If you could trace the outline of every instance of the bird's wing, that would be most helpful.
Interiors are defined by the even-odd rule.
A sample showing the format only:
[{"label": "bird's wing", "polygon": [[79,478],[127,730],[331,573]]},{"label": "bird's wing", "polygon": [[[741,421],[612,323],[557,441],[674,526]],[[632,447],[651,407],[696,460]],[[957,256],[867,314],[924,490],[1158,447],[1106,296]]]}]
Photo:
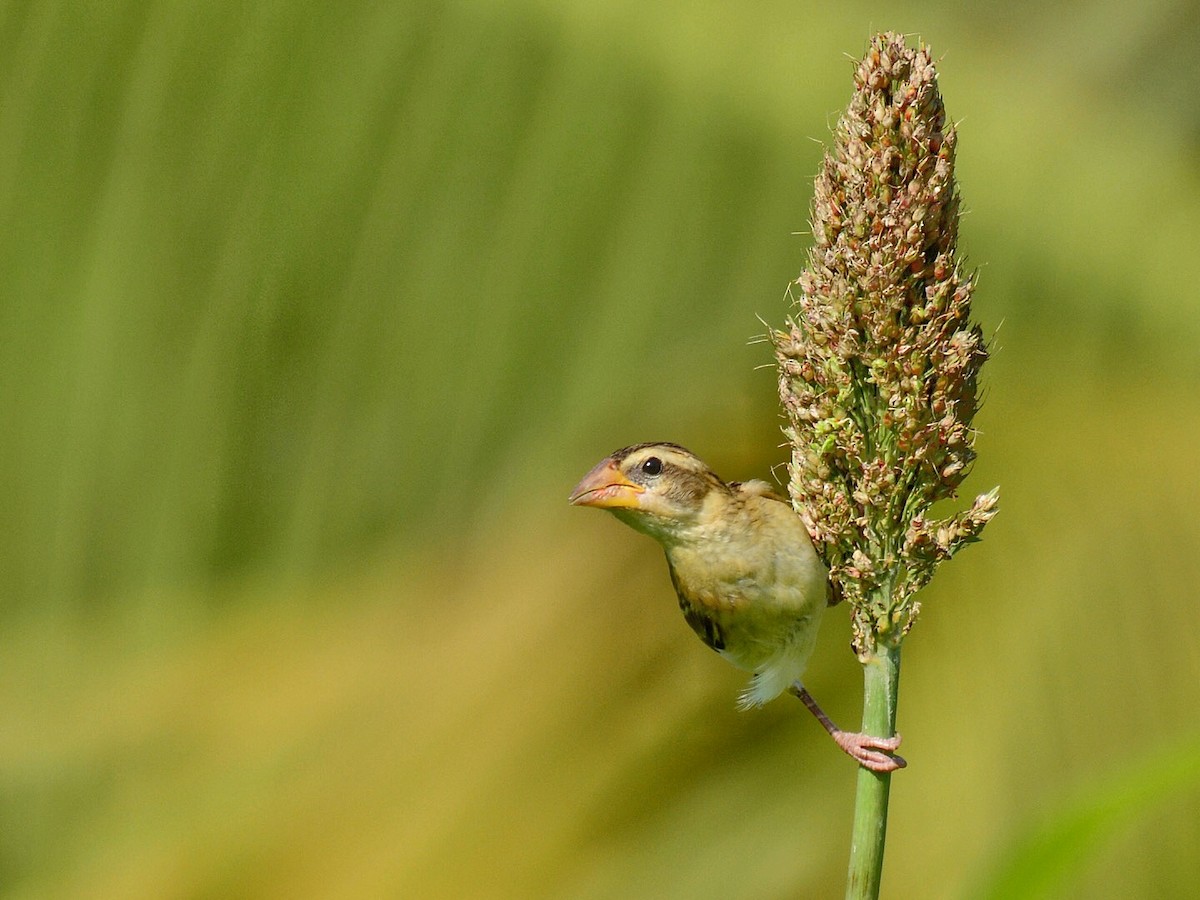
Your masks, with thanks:
[{"label": "bird's wing", "polygon": [[724,650],[726,646],[725,637],[719,623],[700,606],[689,599],[687,592],[680,580],[674,566],[668,557],[668,566],[672,583],[675,589],[682,612],[687,623],[706,645],[719,652]]},{"label": "bird's wing", "polygon": [[831,579],[830,578],[827,602],[827,606],[832,607],[837,605],[844,600],[844,596],[839,584]]},{"label": "bird's wing", "polygon": [[[730,486],[748,496],[757,496],[783,503],[792,508],[788,499],[776,492],[769,483],[759,480],[754,480],[743,483],[735,483]],[[836,582],[830,580],[828,589],[827,606],[837,606],[844,598],[841,588]]]},{"label": "bird's wing", "polygon": [[732,482],[731,487],[749,496],[758,496],[788,504],[788,499],[776,492],[768,482],[756,479],[746,482]]}]

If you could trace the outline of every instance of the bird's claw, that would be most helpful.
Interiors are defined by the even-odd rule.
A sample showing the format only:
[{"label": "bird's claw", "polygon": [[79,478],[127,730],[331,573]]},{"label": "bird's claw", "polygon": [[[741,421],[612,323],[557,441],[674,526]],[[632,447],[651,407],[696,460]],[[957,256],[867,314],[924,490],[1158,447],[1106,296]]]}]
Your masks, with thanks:
[{"label": "bird's claw", "polygon": [[890,738],[875,737],[861,733],[839,731],[833,734],[834,739],[841,749],[864,767],[875,772],[890,772],[906,767],[907,763],[902,757],[893,755],[901,742],[901,736],[897,734]]}]

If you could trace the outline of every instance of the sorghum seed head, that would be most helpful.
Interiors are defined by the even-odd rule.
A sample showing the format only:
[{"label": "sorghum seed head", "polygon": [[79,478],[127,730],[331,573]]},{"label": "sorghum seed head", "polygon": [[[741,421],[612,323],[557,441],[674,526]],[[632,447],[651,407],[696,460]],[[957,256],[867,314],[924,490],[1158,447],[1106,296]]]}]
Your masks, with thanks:
[{"label": "sorghum seed head", "polygon": [[969,510],[942,520],[930,520],[930,505],[954,495],[974,460],[972,420],[977,407],[978,373],[988,354],[979,327],[970,322],[973,279],[960,272],[957,259],[958,193],[954,178],[955,128],[947,125],[934,64],[927,47],[909,48],[898,34],[876,36],[855,71],[855,90],[816,178],[811,216],[813,240],[805,270],[794,283],[791,319],[774,337],[788,440],[792,446],[789,493],[853,610],[856,647],[865,654],[880,640],[897,641],[912,625],[920,608],[911,595],[931,578],[935,565],[975,539],[996,511],[996,491],[980,496]]}]

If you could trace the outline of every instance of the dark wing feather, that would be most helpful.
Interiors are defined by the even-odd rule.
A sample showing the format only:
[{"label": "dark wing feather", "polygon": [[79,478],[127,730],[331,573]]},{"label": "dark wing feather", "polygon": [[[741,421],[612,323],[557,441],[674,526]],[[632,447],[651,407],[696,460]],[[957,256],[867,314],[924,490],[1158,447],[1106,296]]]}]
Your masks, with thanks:
[{"label": "dark wing feather", "polygon": [[831,580],[829,583],[827,606],[831,607],[839,604],[845,598],[839,585]]},{"label": "dark wing feather", "polygon": [[668,558],[668,566],[672,583],[675,589],[682,612],[687,623],[702,641],[712,649],[718,651],[724,650],[726,646],[725,637],[718,622],[699,607],[690,601],[683,590],[675,570]]}]

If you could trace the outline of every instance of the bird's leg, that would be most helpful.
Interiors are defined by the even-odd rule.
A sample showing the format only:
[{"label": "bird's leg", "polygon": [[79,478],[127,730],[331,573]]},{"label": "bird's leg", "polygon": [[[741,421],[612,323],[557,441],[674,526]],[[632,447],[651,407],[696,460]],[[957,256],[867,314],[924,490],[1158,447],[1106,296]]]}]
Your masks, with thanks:
[{"label": "bird's leg", "polygon": [[862,733],[851,733],[839,729],[825,713],[801,683],[797,682],[788,689],[804,703],[842,750],[864,767],[877,772],[890,772],[906,766],[906,761],[901,757],[892,755],[901,743],[900,734],[890,738],[873,737]]}]

